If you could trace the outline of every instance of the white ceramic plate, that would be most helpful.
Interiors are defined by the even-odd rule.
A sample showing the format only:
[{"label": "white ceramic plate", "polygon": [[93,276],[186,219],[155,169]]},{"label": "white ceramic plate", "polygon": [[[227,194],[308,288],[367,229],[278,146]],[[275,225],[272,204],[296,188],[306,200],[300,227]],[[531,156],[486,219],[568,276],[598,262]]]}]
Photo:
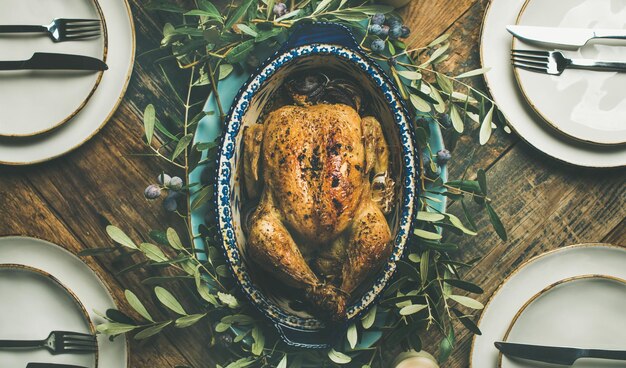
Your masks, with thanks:
[{"label": "white ceramic plate", "polygon": [[594,274],[626,279],[626,248],[599,244],[588,244],[561,248],[534,258],[521,266],[510,275],[493,295],[484,310],[478,324],[483,335],[474,337],[470,354],[470,367],[477,368],[498,368],[499,353],[493,342],[503,340],[511,323],[520,309],[535,295],[550,285],[568,278]]},{"label": "white ceramic plate", "polygon": [[[63,285],[51,275],[44,271],[22,265],[6,264],[0,264],[0,294],[2,298],[0,305],[0,339],[15,340],[40,340],[48,337],[51,331],[68,331],[91,334],[95,334],[95,328],[89,319],[88,312],[72,291]],[[1,349],[0,354],[0,367],[24,367],[30,362],[41,362],[73,364],[93,368],[97,366],[97,357],[95,353],[75,354],[68,354],[53,356],[46,349],[10,350]]]},{"label": "white ceramic plate", "polygon": [[[1,71],[0,76],[0,136],[30,136],[44,133],[69,121],[87,102],[96,88],[104,72],[48,71]],[[39,25],[48,24],[55,18],[101,19],[98,3],[94,0],[2,0],[0,4],[0,25]],[[46,34],[0,34],[0,60],[25,60],[30,58],[34,51],[83,55],[102,59],[106,59],[106,31],[102,37],[75,42],[54,43]],[[37,108],[32,107],[36,102]]]},{"label": "white ceramic plate", "polygon": [[[26,237],[0,237],[0,263],[6,263],[27,265],[44,271],[52,275],[62,284],[72,291],[85,307],[94,325],[104,322],[94,311],[104,312],[108,309],[117,308],[105,285],[88,266],[75,256],[57,245],[42,240]],[[112,342],[108,340],[107,336],[99,335],[98,339],[99,349],[98,366],[102,368],[123,368],[128,367],[128,351],[125,338],[121,335]],[[47,359],[43,362],[73,362],[69,356],[57,356],[53,357],[48,354]],[[0,335],[7,327],[16,332],[20,327],[5,321],[1,324]],[[14,365],[3,364],[5,355],[0,351],[0,367],[13,367]]]},{"label": "white ceramic plate", "polygon": [[[509,327],[505,341],[538,345],[589,348],[612,350],[622,350],[626,339],[626,314],[623,309],[626,304],[626,282],[621,279],[598,275],[584,275],[563,280],[549,286],[534,296],[522,307]],[[500,354],[501,368],[538,368],[545,367],[544,363],[506,357]],[[576,361],[576,368],[625,367],[624,362],[619,362],[587,358]]]},{"label": "white ceramic plate", "polygon": [[[129,81],[133,66],[135,46],[134,30],[131,12],[126,0],[98,0],[106,23],[108,45],[106,61],[110,69],[103,73],[102,79],[88,102],[71,120],[57,128],[45,134],[25,138],[7,137],[0,137],[0,163],[12,165],[24,165],[46,161],[64,154],[80,146],[99,131],[109,119],[121,101]],[[26,101],[27,109],[44,109],[45,101],[35,100],[31,98]],[[71,92],[63,89],[57,93],[63,98]],[[72,4],[77,0],[54,0]],[[29,3],[32,1],[18,0],[10,0],[20,2]],[[31,11],[36,14],[36,9]]]},{"label": "white ceramic plate", "polygon": [[482,66],[492,68],[485,76],[486,81],[491,94],[509,122],[510,126],[521,138],[540,151],[561,161],[580,166],[591,167],[617,167],[626,166],[626,146],[603,146],[587,144],[564,136],[546,123],[538,116],[526,102],[518,87],[510,61],[512,37],[506,30],[507,25],[514,24],[525,0],[492,0],[486,13],[482,29],[481,52]]},{"label": "white ceramic plate", "polygon": [[[519,69],[515,69],[519,85],[528,102],[545,121],[559,131],[575,139],[591,143],[611,145],[626,143],[626,95],[623,88],[626,83],[626,73],[600,72],[582,70],[568,69],[560,76],[552,76]],[[519,25],[585,28],[621,29],[626,27],[626,2],[610,0],[554,0],[548,1],[528,0],[518,18]],[[562,51],[567,58],[587,58],[596,60],[619,61],[626,60],[626,49],[623,41],[611,46],[605,40],[601,43],[593,41],[576,51]],[[513,49],[541,50],[541,48],[527,44],[514,38]]]}]

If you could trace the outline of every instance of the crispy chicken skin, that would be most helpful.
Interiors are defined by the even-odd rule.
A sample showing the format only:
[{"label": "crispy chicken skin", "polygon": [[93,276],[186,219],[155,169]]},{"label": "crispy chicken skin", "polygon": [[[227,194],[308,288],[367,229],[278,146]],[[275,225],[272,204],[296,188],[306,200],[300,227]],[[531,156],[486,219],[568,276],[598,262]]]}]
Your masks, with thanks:
[{"label": "crispy chicken skin", "polygon": [[[247,194],[251,197],[260,196],[260,202],[249,223],[248,250],[252,260],[259,266],[286,284],[304,290],[317,316],[338,321],[345,317],[347,303],[353,290],[390,255],[391,247],[391,232],[383,212],[388,211],[393,182],[388,176],[389,168],[388,147],[378,121],[371,117],[361,118],[353,108],[342,104],[319,104],[310,106],[284,106],[270,113],[262,124],[255,124],[244,131],[244,177]],[[373,186],[369,177],[384,179]]]}]

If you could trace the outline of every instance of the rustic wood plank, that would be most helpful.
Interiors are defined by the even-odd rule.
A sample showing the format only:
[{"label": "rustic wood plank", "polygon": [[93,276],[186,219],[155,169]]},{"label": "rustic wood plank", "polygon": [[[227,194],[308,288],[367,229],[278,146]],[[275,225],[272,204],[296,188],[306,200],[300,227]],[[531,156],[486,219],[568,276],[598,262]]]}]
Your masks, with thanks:
[{"label": "rustic wood plank", "polygon": [[430,0],[428,1],[412,1],[404,8],[399,11],[401,15],[412,31],[411,35],[407,38],[406,43],[414,47],[421,47],[426,45],[446,31],[455,20],[466,12],[477,0]]},{"label": "rustic wood plank", "polygon": [[621,223],[616,226],[602,241],[609,244],[618,245],[626,247],[626,218]]}]

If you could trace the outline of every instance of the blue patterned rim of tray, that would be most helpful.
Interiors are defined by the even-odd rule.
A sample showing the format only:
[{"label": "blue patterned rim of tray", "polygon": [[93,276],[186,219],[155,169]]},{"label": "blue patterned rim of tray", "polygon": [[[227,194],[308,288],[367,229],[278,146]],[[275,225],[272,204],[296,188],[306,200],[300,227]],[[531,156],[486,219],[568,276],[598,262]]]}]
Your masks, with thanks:
[{"label": "blue patterned rim of tray", "polygon": [[[233,186],[231,172],[236,161],[238,145],[236,140],[241,128],[242,119],[250,105],[251,99],[267,79],[292,60],[311,55],[327,55],[342,58],[357,66],[382,90],[389,108],[393,111],[395,123],[401,136],[404,176],[402,209],[393,253],[371,290],[349,308],[348,315],[350,319],[358,318],[375,300],[391,277],[395,268],[395,263],[402,255],[405,241],[410,229],[413,205],[417,190],[416,181],[417,169],[412,134],[403,102],[380,67],[360,51],[353,38],[344,27],[332,24],[315,24],[317,33],[304,32],[305,37],[301,37],[294,42],[294,37],[271,58],[245,83],[246,76],[233,75],[219,85],[222,104],[227,106],[231,101],[238,103],[231,105],[226,131],[222,136],[222,149],[219,162],[219,178],[216,189],[216,197],[219,210],[219,219],[227,257],[234,274],[239,281],[245,293],[257,308],[277,324],[286,341],[298,346],[315,347],[327,346],[330,341],[322,342],[315,338],[311,339],[311,335],[324,328],[324,324],[315,319],[289,315],[268,300],[251,282],[245,268],[236,240],[231,201]],[[214,115],[205,117],[200,123],[195,138],[197,142],[212,141],[221,134],[219,118]],[[438,150],[444,148],[437,122],[431,122],[431,149]],[[192,228],[195,233],[204,220],[207,208],[200,208],[192,213]],[[380,338],[380,331],[372,331],[361,339],[360,346],[370,346]],[[430,203],[436,208],[445,209],[446,198],[441,195]],[[199,182],[202,167],[190,173],[189,182]],[[214,99],[208,98],[206,110],[216,110]],[[321,38],[331,35],[329,43],[319,44]],[[201,239],[196,239],[196,248],[205,249]],[[442,167],[442,178],[446,180],[447,170]],[[327,32],[319,32],[320,28]],[[203,252],[200,256],[207,257]]]}]

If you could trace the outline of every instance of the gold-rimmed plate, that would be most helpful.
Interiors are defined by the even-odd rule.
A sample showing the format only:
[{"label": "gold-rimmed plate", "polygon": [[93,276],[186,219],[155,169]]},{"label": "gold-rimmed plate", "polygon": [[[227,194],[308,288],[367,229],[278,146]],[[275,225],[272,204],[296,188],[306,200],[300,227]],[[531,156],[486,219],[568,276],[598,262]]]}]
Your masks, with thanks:
[{"label": "gold-rimmed plate", "polygon": [[[70,121],[44,134],[28,137],[0,137],[0,164],[13,165],[28,165],[50,160],[76,149],[96,134],[109,120],[121,102],[131,76],[135,53],[135,36],[133,20],[129,5],[126,0],[98,0],[107,32],[107,56],[106,61],[109,69],[102,74],[101,81],[88,102],[83,107]],[[40,108],[41,101],[28,100],[31,109]],[[65,90],[60,90],[59,94],[65,94]],[[77,0],[67,0],[71,3]]]},{"label": "gold-rimmed plate", "polygon": [[[69,331],[90,334],[95,334],[96,330],[85,307],[74,292],[49,273],[40,269],[20,264],[0,264],[0,293],[1,297],[0,306],[0,339],[17,340],[39,340],[47,338],[51,331]],[[34,361],[43,361],[56,363],[75,364],[90,368],[97,368],[98,352],[92,353],[53,356],[45,349],[23,350],[4,350],[0,351],[0,367],[24,367],[28,363]]]},{"label": "gold-rimmed plate", "polygon": [[[602,349],[607,350],[623,350],[626,339],[626,314],[623,309],[626,304],[626,280],[606,275],[581,275],[561,280],[550,285],[539,292],[526,302],[511,321],[503,340],[511,342],[538,345]],[[543,363],[506,357],[500,353],[499,360],[499,368],[541,368],[547,365]],[[597,359],[586,358],[576,361],[576,368],[595,368],[624,367],[624,362],[619,362]]]},{"label": "gold-rimmed plate", "polygon": [[470,367],[477,368],[498,368],[499,351],[494,347],[494,342],[501,341],[505,338],[509,326],[520,309],[538,293],[550,286],[562,280],[583,275],[605,275],[622,279],[626,279],[626,248],[621,246],[597,244],[583,244],[560,248],[537,256],[521,265],[508,276],[494,293],[486,305],[478,322],[482,335],[474,336],[470,353]]},{"label": "gold-rimmed plate", "polygon": [[[626,96],[623,87],[626,83],[626,74],[614,72],[603,72],[573,69],[567,69],[558,77],[515,68],[514,71],[517,82],[524,97],[533,110],[551,127],[562,134],[583,142],[602,145],[617,145],[626,143]],[[626,3],[612,0],[527,0],[517,18],[517,24],[531,26],[543,26],[569,28],[621,29],[625,28]],[[623,41],[612,42],[604,40],[600,42],[591,42],[577,50],[561,50],[566,57],[613,61],[622,61],[626,59],[626,49]],[[537,50],[553,50],[514,39],[512,49]]]},{"label": "gold-rimmed plate", "polygon": [[506,30],[506,26],[515,23],[521,9],[526,0],[490,0],[482,25],[480,53],[482,66],[490,68],[489,72],[485,75],[485,81],[490,93],[505,116],[512,130],[529,145],[549,156],[561,161],[574,165],[593,168],[626,167],[626,145],[593,145],[572,139],[546,124],[533,110],[527,103],[518,87],[510,60],[512,43],[512,37]]},{"label": "gold-rimmed plate", "polygon": [[[100,82],[104,72],[78,71],[52,71],[18,70],[0,72],[0,136],[11,137],[27,137],[42,134],[69,122],[87,103]],[[4,0],[0,2],[0,25],[38,25],[49,24],[54,18],[97,19],[102,22],[102,36],[77,41],[55,43],[45,34],[0,34],[0,60],[22,60],[29,59],[35,51],[89,56],[106,61],[107,55],[107,28],[98,0]]]},{"label": "gold-rimmed plate", "polygon": [[[81,301],[90,319],[95,326],[106,321],[98,313],[104,313],[109,309],[117,309],[112,293],[107,286],[89,266],[76,256],[59,246],[46,241],[34,238],[17,236],[0,237],[0,259],[2,263],[19,264],[25,265],[42,270],[54,276],[61,283],[74,293],[77,299]],[[124,368],[129,367],[129,355],[127,341],[125,336],[120,336],[112,341],[106,335],[98,334],[98,366],[102,368]],[[6,327],[14,322],[4,319],[0,325],[0,339]],[[25,367],[25,365],[14,365],[4,364],[3,355],[0,355],[0,367]],[[5,296],[0,293],[0,305],[4,302]],[[21,327],[16,324],[10,327],[17,330]],[[50,354],[46,352],[46,358],[50,358]],[[44,358],[44,363],[51,360]],[[93,365],[84,365],[88,367],[93,367]],[[27,332],[24,328],[23,334]],[[0,318],[5,318],[3,314]]]}]

